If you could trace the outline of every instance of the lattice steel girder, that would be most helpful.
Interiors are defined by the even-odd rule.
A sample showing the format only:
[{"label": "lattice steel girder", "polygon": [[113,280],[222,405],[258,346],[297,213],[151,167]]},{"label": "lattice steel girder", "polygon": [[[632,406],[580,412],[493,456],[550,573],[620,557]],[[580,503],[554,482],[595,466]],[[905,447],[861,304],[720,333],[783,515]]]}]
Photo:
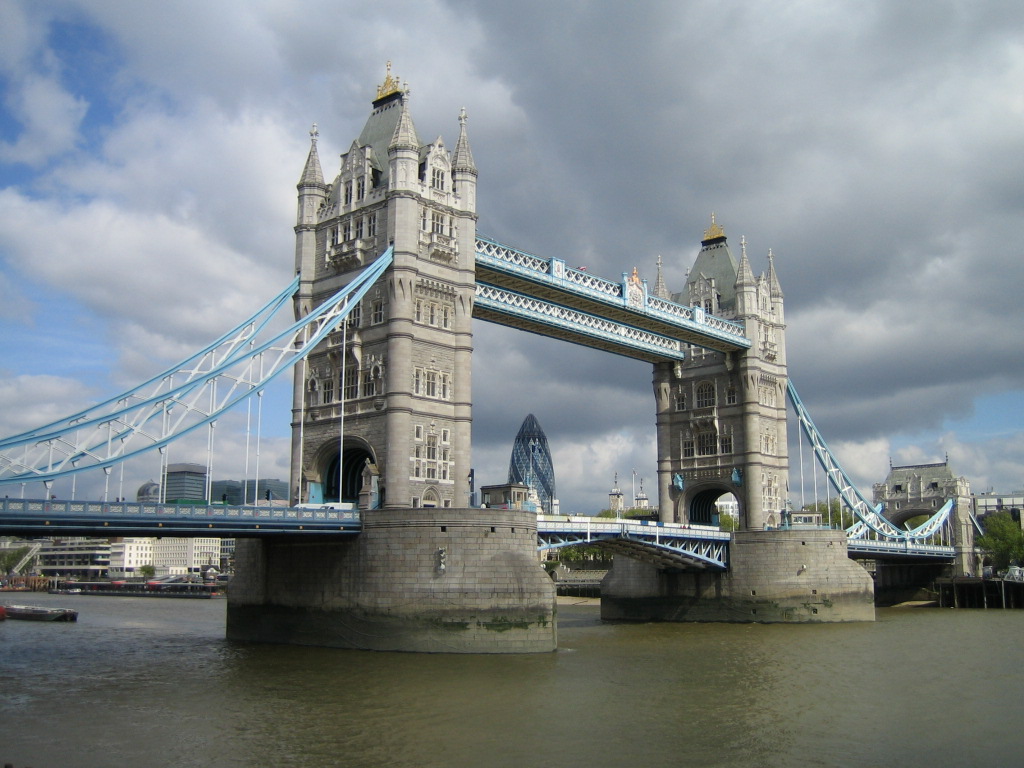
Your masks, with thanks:
[{"label": "lattice steel girder", "polygon": [[668,360],[685,360],[684,344],[678,340],[564,306],[483,283],[477,282],[473,313],[476,318],[503,325],[653,363]]},{"label": "lattice steel girder", "polygon": [[[393,261],[391,247],[332,297],[277,335],[259,339],[256,334],[268,328],[270,317],[261,318],[250,332],[231,335],[227,346],[211,345],[206,351],[216,350],[212,357],[202,353],[193,356],[155,382],[155,388],[142,395],[139,387],[75,417],[0,442],[0,486],[39,480],[44,482],[89,469],[102,468],[109,473],[111,467],[131,457],[164,446],[198,428],[215,423],[218,417],[248,397],[261,394],[267,385],[310,353],[348,314]],[[285,305],[280,295],[273,303],[277,312]]]},{"label": "lattice steel girder", "polygon": [[750,348],[751,342],[745,336],[742,324],[708,314],[699,308],[690,307],[647,294],[646,288],[627,296],[623,282],[616,282],[567,266],[561,259],[543,259],[479,236],[476,243],[476,275],[479,282],[525,295],[659,335],[718,351],[730,351]]}]

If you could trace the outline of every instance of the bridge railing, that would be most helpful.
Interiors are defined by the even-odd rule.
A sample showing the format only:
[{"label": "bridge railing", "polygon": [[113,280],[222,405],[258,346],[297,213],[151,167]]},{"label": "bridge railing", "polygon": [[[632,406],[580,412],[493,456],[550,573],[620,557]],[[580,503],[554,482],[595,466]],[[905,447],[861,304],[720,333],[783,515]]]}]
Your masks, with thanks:
[{"label": "bridge railing", "polygon": [[[293,523],[297,526],[307,523],[318,523],[356,527],[360,525],[359,511],[323,508],[309,509],[295,507],[164,504],[125,502],[30,500],[5,498],[0,509],[0,531],[2,531],[3,516],[13,515],[68,520],[99,521],[113,522],[131,520],[136,522],[170,520],[204,522],[257,522]],[[97,527],[97,534],[102,534],[102,529]]]},{"label": "bridge railing", "polygon": [[685,525],[652,521],[554,515],[538,515],[538,531],[583,533],[595,536],[629,533],[654,537],[683,537],[706,540],[731,541],[731,534],[716,527],[697,525]]}]

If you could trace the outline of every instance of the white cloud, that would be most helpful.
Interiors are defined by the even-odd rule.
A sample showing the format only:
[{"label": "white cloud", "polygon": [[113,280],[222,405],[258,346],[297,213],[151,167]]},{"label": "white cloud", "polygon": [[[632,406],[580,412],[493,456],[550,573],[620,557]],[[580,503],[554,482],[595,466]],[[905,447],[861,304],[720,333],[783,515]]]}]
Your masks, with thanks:
[{"label": "white cloud", "polygon": [[[974,412],[980,394],[1024,391],[1020,349],[1024,175],[1022,10],[1011,4],[912,6],[875,2],[762,7],[745,3],[644,3],[626,8],[542,2],[309,3],[299,13],[289,3],[139,4],[92,0],[59,5],[8,3],[0,6],[0,58],[10,123],[0,123],[0,173],[12,172],[0,193],[0,286],[9,297],[0,313],[6,391],[26,414],[51,412],[60,391],[17,387],[18,377],[49,370],[51,358],[22,351],[49,333],[45,349],[74,349],[57,331],[56,317],[81,325],[110,348],[111,370],[100,380],[79,370],[86,390],[136,381],[207,342],[275,293],[292,272],[294,189],[307,149],[309,123],[319,122],[321,158],[328,177],[361,127],[386,60],[413,89],[412,114],[425,141],[442,131],[451,146],[464,105],[480,177],[480,231],[545,256],[558,256],[612,278],[636,265],[651,280],[658,253],[677,291],[713,209],[736,247],[745,234],[757,270],[771,246],[786,295],[790,370],[816,421],[859,482],[879,482],[893,460],[949,454],[956,470],[998,486],[1020,484],[1024,462],[1007,437],[970,443],[925,437]],[[525,413],[536,413],[551,441],[563,503],[580,511],[605,505],[612,475],[638,469],[653,495],[654,410],[649,367],[480,324],[475,325],[474,440],[479,482],[503,481],[512,440]],[[95,55],[109,64],[102,78],[81,81]]]}]

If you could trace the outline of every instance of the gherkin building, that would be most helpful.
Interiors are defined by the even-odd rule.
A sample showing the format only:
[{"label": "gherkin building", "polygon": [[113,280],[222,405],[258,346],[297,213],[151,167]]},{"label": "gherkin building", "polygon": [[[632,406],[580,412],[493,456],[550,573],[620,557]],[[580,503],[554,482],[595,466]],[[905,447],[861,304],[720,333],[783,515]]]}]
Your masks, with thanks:
[{"label": "gherkin building", "polygon": [[550,514],[552,509],[552,501],[556,499],[555,478],[552,460],[547,439],[537,419],[533,414],[529,414],[524,420],[518,432],[513,445],[509,468],[508,482],[524,484],[535,489],[544,512]]}]

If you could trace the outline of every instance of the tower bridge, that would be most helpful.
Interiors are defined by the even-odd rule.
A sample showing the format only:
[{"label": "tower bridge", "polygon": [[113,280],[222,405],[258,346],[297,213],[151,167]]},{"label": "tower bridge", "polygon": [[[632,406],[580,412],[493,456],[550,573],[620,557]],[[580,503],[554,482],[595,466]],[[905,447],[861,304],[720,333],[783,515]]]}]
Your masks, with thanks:
[{"label": "tower bridge", "polygon": [[[118,398],[59,422],[0,441],[0,484],[43,482],[90,467],[105,471],[142,450],[162,450],[177,437],[206,425],[246,397],[259,397],[271,378],[292,371],[291,508],[280,510],[241,507],[185,511],[127,505],[83,508],[6,504],[0,530],[57,529],[135,530],[215,530],[240,536],[228,612],[228,636],[239,639],[381,649],[510,652],[555,648],[554,588],[537,563],[536,549],[592,541],[620,554],[602,588],[602,617],[625,619],[788,621],[872,620],[872,578],[850,556],[953,559],[953,549],[940,538],[955,507],[945,507],[914,531],[902,531],[854,489],[812,424],[787,377],[783,292],[769,251],[766,271],[756,277],[743,241],[738,260],[713,216],[682,292],[670,294],[660,271],[652,288],[634,272],[614,281],[477,236],[476,169],[462,112],[455,146],[419,140],[405,92],[388,72],[360,135],[343,155],[336,176],[328,182],[320,164],[316,126],[298,185],[294,283],[264,310],[292,301],[295,324],[274,336],[263,311],[177,368]],[[472,319],[476,318],[651,362],[657,447],[658,519],[654,524],[550,519],[520,510],[471,509]],[[787,399],[792,403],[830,481],[859,519],[852,531],[791,528],[783,517],[789,480]],[[740,530],[728,535],[711,526],[714,500],[729,492],[739,501]],[[332,515],[322,505],[358,508],[358,515]]]}]

